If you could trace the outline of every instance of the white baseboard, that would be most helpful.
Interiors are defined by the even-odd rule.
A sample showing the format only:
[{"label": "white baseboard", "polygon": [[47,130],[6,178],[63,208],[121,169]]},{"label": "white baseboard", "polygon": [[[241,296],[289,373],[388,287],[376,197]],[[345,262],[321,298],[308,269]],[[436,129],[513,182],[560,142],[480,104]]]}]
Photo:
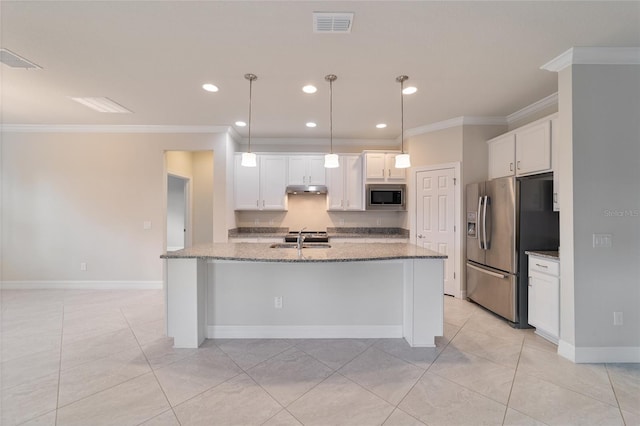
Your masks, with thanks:
[{"label": "white baseboard", "polygon": [[109,289],[163,289],[163,281],[0,281],[0,289],[7,290],[64,289],[98,289],[102,290]]},{"label": "white baseboard", "polygon": [[560,339],[558,346],[558,354],[576,363],[640,363],[640,347],[627,346],[619,347],[577,347]]},{"label": "white baseboard", "polygon": [[207,326],[207,338],[400,338],[402,337],[402,325],[392,326],[348,326],[343,326]]}]

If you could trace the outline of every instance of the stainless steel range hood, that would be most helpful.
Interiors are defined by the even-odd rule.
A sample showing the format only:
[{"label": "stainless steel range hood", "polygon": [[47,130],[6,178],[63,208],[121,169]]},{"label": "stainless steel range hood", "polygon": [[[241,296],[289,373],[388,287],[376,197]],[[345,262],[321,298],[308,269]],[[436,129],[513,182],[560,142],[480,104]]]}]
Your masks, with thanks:
[{"label": "stainless steel range hood", "polygon": [[327,194],[327,187],[324,185],[289,185],[286,189],[287,194]]}]

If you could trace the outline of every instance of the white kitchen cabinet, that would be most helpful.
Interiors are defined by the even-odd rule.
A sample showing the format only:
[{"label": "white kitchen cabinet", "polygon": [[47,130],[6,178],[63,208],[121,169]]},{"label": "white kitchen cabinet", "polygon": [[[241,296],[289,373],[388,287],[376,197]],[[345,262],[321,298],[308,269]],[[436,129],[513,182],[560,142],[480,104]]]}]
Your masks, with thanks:
[{"label": "white kitchen cabinet", "polygon": [[551,130],[551,119],[547,117],[535,122],[488,141],[489,155],[489,179],[507,176],[521,176],[552,171],[551,156],[552,139]]},{"label": "white kitchen cabinet", "polygon": [[558,155],[559,147],[559,133],[558,118],[551,120],[552,148],[552,155],[551,155],[553,174],[553,211],[560,211],[559,202],[559,159]]},{"label": "white kitchen cabinet", "polygon": [[515,171],[515,164],[514,164],[516,152],[515,136],[514,132],[498,137],[489,141],[488,152],[489,150],[489,166],[488,175],[489,179],[514,175]]},{"label": "white kitchen cabinet", "polygon": [[559,261],[550,258],[529,254],[528,299],[528,320],[529,324],[535,327],[538,335],[557,344],[560,330],[560,292]]},{"label": "white kitchen cabinet", "polygon": [[406,180],[406,168],[395,168],[395,157],[401,153],[399,152],[365,152],[365,172],[366,180],[372,182],[398,182]]},{"label": "white kitchen cabinet", "polygon": [[339,161],[340,167],[331,169],[327,169],[327,185],[328,189],[327,200],[327,210],[332,211],[363,210],[364,206],[362,170],[362,156],[358,155],[339,155]]},{"label": "white kitchen cabinet", "polygon": [[234,180],[235,210],[269,210],[284,211],[287,207],[286,201],[287,171],[287,157],[280,155],[257,155],[257,167],[241,167],[241,155],[235,155]]},{"label": "white kitchen cabinet", "polygon": [[324,156],[312,155],[294,155],[288,157],[288,185],[325,185],[326,179],[325,179]]}]

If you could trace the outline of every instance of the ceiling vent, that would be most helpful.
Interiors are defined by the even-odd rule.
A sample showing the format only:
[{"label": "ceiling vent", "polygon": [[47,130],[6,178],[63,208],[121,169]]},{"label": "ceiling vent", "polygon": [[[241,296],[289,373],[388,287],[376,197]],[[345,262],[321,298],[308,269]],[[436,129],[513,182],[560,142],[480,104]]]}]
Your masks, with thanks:
[{"label": "ceiling vent", "polygon": [[344,12],[313,12],[313,29],[315,33],[350,33],[353,23],[354,13]]},{"label": "ceiling vent", "polygon": [[0,51],[0,62],[8,66],[13,68],[32,69],[41,69],[41,67],[36,64],[31,62],[8,50],[9,49],[2,48]]},{"label": "ceiling vent", "polygon": [[87,107],[99,112],[106,113],[130,113],[132,112],[121,105],[115,102],[108,98],[104,97],[71,97],[71,99]]}]

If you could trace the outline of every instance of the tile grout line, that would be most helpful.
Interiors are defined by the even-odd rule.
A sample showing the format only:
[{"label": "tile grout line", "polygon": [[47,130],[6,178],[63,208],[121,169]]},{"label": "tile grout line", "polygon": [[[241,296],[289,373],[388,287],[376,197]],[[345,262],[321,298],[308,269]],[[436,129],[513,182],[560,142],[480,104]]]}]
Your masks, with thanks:
[{"label": "tile grout line", "polygon": [[611,386],[614,397],[618,406],[619,411],[624,424],[626,425],[626,421],[624,417],[624,415],[622,411],[622,407],[620,405],[614,384],[608,367],[608,363],[604,363],[604,367]]},{"label": "tile grout line", "polygon": [[[142,347],[129,321],[123,311],[121,307],[118,307],[133,336],[137,344],[140,351],[144,357],[150,370],[153,375],[156,382],[169,406],[169,408],[172,412],[175,418],[179,425],[181,425],[180,421],[160,382],[157,377],[155,371],[152,367],[147,356]],[[144,420],[141,424],[155,417],[155,416],[148,419]],[[141,375],[136,377],[143,376]],[[159,413],[159,415],[163,413]]]},{"label": "tile grout line", "polygon": [[[441,351],[438,352],[433,360],[416,381],[409,390],[403,397],[396,405],[394,409],[385,420],[385,423],[397,408],[398,409],[404,412],[405,411],[399,408],[399,407],[406,398],[413,390],[417,384],[418,384],[444,351],[450,344],[454,339],[460,332],[468,320],[468,317],[464,323],[456,332],[447,342],[444,346]],[[408,413],[407,414],[414,418],[415,417]],[[423,423],[419,418],[417,420]]]},{"label": "tile grout line", "polygon": [[513,377],[506,404],[505,411],[503,416],[502,423],[504,425],[506,419],[507,413],[510,407],[509,405],[513,390],[514,384],[515,386],[516,375],[517,375],[520,362],[525,343],[525,339],[523,337],[523,341],[522,341],[520,350],[516,364],[516,368],[515,368]]},{"label": "tile grout line", "polygon": [[59,356],[58,375],[58,379],[56,401],[56,409],[55,416],[54,425],[58,425],[58,417],[60,397],[61,378],[62,366],[63,339],[64,335],[64,329],[65,309],[66,289],[62,296],[62,316],[61,321],[60,344]]}]

